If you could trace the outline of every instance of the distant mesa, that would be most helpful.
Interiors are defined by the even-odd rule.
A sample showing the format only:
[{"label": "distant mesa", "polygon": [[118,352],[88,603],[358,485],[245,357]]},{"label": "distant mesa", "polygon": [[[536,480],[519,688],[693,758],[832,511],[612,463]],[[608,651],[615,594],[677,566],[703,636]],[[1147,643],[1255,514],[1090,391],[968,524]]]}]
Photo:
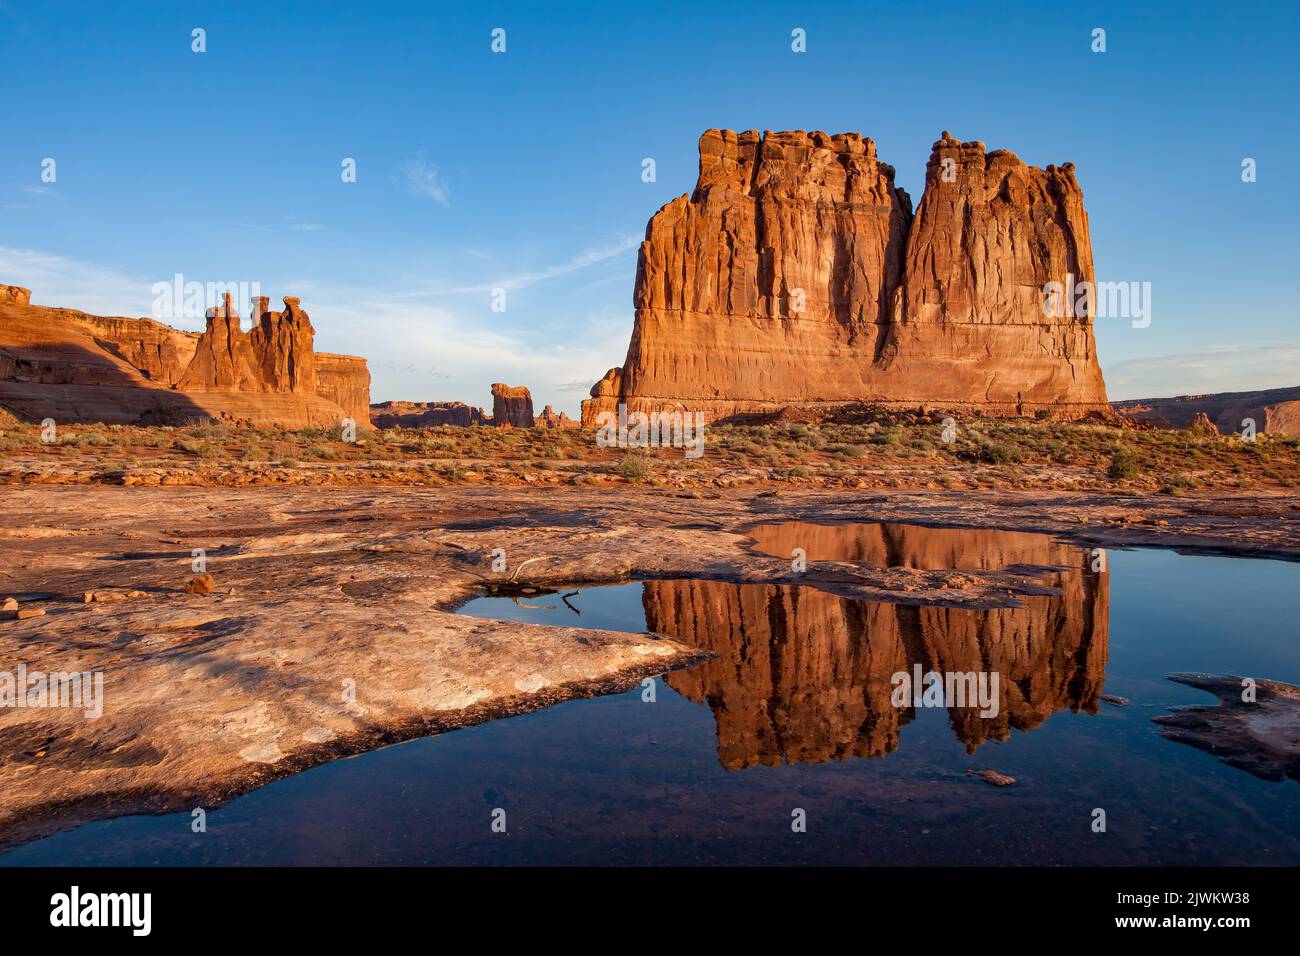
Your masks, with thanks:
[{"label": "distant mesa", "polygon": [[184,332],[148,318],[101,317],[69,309],[31,305],[29,289],[0,284],[0,402],[25,419],[70,423],[96,421],[124,424],[181,424],[200,417],[295,428],[337,426],[345,417],[368,427],[370,375],[363,357],[314,352],[314,329],[296,297],[284,297],[284,312],[270,311],[266,296],[252,303],[259,322],[244,333],[231,296],[207,312],[207,327],[203,333]]},{"label": "distant mesa", "polygon": [[466,427],[477,424],[489,423],[490,419],[483,410],[458,401],[444,402],[422,402],[391,401],[370,405],[370,421],[376,428],[418,428],[448,425]]},{"label": "distant mesa", "polygon": [[608,371],[583,406],[584,425],[625,402],[631,411],[699,411],[711,419],[798,406],[869,402],[887,406],[928,406],[998,415],[1026,415],[1045,410],[1055,417],[1074,418],[1108,410],[1090,314],[1049,317],[1044,306],[1044,285],[1095,282],[1088,223],[1073,165],[1032,168],[1007,151],[986,152],[984,143],[958,141],[945,132],[933,146],[919,209],[894,181],[894,168],[878,160],[874,142],[857,134],[714,130],[705,131],[699,142],[699,176],[694,192],[670,201],[651,218],[640,250],[634,295],[635,323],[624,366]]},{"label": "distant mesa", "polygon": [[1253,421],[1256,433],[1271,433],[1287,435],[1300,435],[1300,386],[1265,390],[1120,401],[1112,403],[1115,410],[1129,419],[1167,428],[1191,428],[1199,422],[1213,426],[1221,435],[1242,434],[1247,419]]},{"label": "distant mesa", "polygon": [[465,427],[482,424],[516,428],[530,427],[577,428],[579,424],[562,412],[557,412],[548,404],[539,415],[534,415],[530,390],[525,387],[513,387],[499,383],[492,385],[493,413],[490,417],[482,409],[457,401],[423,402],[391,401],[370,406],[371,423],[378,428],[416,428],[438,426],[454,426]]}]

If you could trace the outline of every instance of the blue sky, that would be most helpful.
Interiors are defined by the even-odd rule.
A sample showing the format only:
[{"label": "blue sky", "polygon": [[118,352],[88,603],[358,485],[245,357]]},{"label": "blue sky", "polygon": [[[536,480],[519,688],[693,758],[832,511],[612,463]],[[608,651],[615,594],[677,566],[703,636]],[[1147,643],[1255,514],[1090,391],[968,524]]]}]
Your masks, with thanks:
[{"label": "blue sky", "polygon": [[[1112,399],[1300,384],[1300,308],[1287,288],[1300,262],[1300,193],[1297,186],[1300,4],[1089,5],[720,3],[175,3],[0,3],[0,281],[32,286],[34,302],[116,314],[149,315],[152,285],[180,273],[192,281],[259,282],[264,295],[300,294],[318,331],[317,348],[369,357],[376,399],[457,400],[489,405],[491,381],[530,385],[536,400],[574,412],[592,382],[623,359],[631,327],[636,246],[653,211],[695,185],[698,134],[709,127],[857,131],[871,137],[917,203],[930,146],[941,130],[1013,151],[1034,165],[1074,161],[1087,203],[1099,280],[1151,282],[1152,325],[1138,330],[1122,319],[1098,322],[1099,351]],[[491,311],[491,288],[508,288],[505,313]],[[790,51],[792,28],[807,30],[807,53]],[[1092,28],[1107,29],[1107,52],[1090,51]],[[1256,159],[1258,181],[1241,182],[1242,158]],[[506,29],[506,54],[489,50],[494,27]],[[43,158],[57,160],[57,182],[41,183]],[[343,158],[357,160],[357,182],[340,181]],[[656,159],[656,182],[641,181],[642,158]],[[206,30],[207,52],[191,51],[193,28]]]}]

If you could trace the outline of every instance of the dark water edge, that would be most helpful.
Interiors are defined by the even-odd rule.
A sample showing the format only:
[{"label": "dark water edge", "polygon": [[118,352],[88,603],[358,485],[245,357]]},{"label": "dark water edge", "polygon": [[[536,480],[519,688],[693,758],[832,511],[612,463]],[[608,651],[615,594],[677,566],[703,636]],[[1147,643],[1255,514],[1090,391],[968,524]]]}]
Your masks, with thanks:
[{"label": "dark water edge", "polygon": [[[1300,567],[1286,562],[1178,555],[1164,550],[1110,551],[1106,593],[1078,584],[1085,570],[1064,571],[1065,597],[1049,604],[972,623],[965,612],[730,590],[738,586],[679,581],[586,588],[574,599],[584,626],[639,630],[646,624],[688,626],[723,647],[739,632],[743,640],[717,661],[655,681],[656,702],[644,703],[641,691],[576,702],[344,759],[279,780],[208,813],[206,834],[191,833],[189,813],[99,820],[0,855],[0,864],[435,864],[682,864],[1265,866],[1300,864],[1300,785],[1265,781],[1220,763],[1213,755],[1161,738],[1150,718],[1176,705],[1211,703],[1208,695],[1163,679],[1176,670],[1230,673],[1300,683],[1300,626],[1293,612]],[[984,730],[942,710],[917,709],[890,734],[881,723],[897,718],[872,698],[872,654],[891,640],[899,655],[958,659],[974,639],[1008,651],[1003,665],[1017,677],[1022,709],[1003,740],[981,738]],[[578,623],[556,597],[539,599],[552,610],[523,609],[505,598],[481,598],[461,612],[505,619]],[[942,563],[953,540],[882,540],[894,561]],[[966,769],[993,769],[1016,777],[1017,784],[999,789],[965,774]],[[1107,833],[1091,832],[1095,808],[1107,811]],[[1130,699],[1124,708],[1097,701],[1103,690]],[[491,832],[495,809],[506,811],[507,833]],[[807,832],[791,832],[791,813],[806,813]],[[764,645],[781,648],[768,660],[755,657]],[[806,666],[789,655],[816,652]]]}]

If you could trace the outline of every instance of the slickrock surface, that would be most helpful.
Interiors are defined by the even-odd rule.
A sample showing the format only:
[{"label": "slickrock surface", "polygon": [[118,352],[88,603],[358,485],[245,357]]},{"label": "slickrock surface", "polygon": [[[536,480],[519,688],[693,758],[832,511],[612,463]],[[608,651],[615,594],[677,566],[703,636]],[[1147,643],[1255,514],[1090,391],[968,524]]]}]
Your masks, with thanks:
[{"label": "slickrock surface", "polygon": [[370,421],[376,428],[388,428],[398,426],[405,428],[414,428],[447,425],[466,427],[476,424],[481,424],[488,420],[482,409],[470,406],[462,402],[418,402],[391,401],[370,405]]},{"label": "slickrock surface", "polygon": [[235,305],[228,294],[222,305],[209,310],[206,330],[201,334],[182,332],[154,320],[94,316],[72,310],[31,305],[28,291],[15,286],[0,286],[0,401],[32,422],[52,417],[58,424],[99,421],[122,424],[181,424],[194,419],[219,418],[290,427],[334,426],[345,416],[367,426],[370,376],[363,359],[314,352],[314,331],[297,298],[285,297],[285,312],[266,311],[266,297],[260,297],[263,313],[251,333],[242,332]]},{"label": "slickrock surface", "polygon": [[[1300,557],[1297,515],[1287,498],[1253,495],[1225,501],[999,493],[779,494],[568,489],[156,488],[14,486],[5,489],[0,541],[0,593],[46,615],[0,622],[0,670],[103,671],[105,712],[95,720],[65,708],[0,708],[0,843],[25,840],[92,817],[212,806],[273,779],[348,753],[634,684],[639,678],[697,663],[703,650],[736,659],[727,613],[702,602],[709,579],[781,590],[809,631],[808,657],[791,656],[779,674],[782,694],[825,681],[814,665],[816,648],[832,646],[847,624],[837,597],[890,602],[873,623],[909,653],[962,668],[990,652],[1020,675],[1005,719],[1030,726],[1060,707],[1094,707],[1105,646],[1103,581],[1083,582],[1074,596],[1053,585],[1050,567],[997,567],[1017,550],[993,535],[986,550],[954,551],[944,531],[894,538],[896,553],[914,556],[919,567],[878,567],[840,559],[834,534],[810,536],[808,567],[796,573],[787,557],[763,555],[749,533],[754,524],[772,521],[897,521],[1045,531],[1082,545],[1156,544]],[[450,607],[485,590],[625,580],[631,576],[658,581],[657,619],[669,622],[687,612],[716,615],[711,648],[689,648],[671,638],[503,623],[453,615]],[[792,749],[808,755],[878,749],[890,739],[846,730],[854,710],[822,716],[802,704],[783,717]],[[187,594],[196,549],[204,549],[214,594]],[[683,688],[730,686],[716,669],[681,674]],[[727,730],[729,760],[767,760],[771,747],[739,745]],[[1052,544],[1037,544],[1031,561],[1078,558]],[[967,742],[982,740],[986,730],[954,724]],[[506,553],[506,571],[493,572],[490,555],[498,547]],[[782,549],[788,541],[773,533],[766,546]],[[1040,642],[1026,638],[1041,623]]]},{"label": "slickrock surface", "polygon": [[527,387],[522,386],[514,387],[501,383],[494,383],[491,387],[493,402],[492,423],[498,426],[508,426],[519,428],[530,428],[534,426],[534,417],[531,393]]},{"label": "slickrock surface", "polygon": [[982,142],[961,143],[946,134],[933,146],[922,203],[913,221],[911,200],[894,182],[894,168],[878,160],[874,143],[856,134],[708,130],[701,138],[699,179],[694,193],[671,201],[652,217],[640,253],[634,300],[636,319],[626,362],[597,383],[583,409],[584,425],[625,400],[633,411],[703,411],[709,418],[795,406],[863,401],[1025,415],[1043,408],[1060,417],[1107,409],[1090,316],[1046,317],[1043,284],[1094,281],[1087,219],[1072,165],[1038,170],[1003,150],[986,154]]},{"label": "slickrock surface", "polygon": [[1243,701],[1243,678],[1202,674],[1173,674],[1170,679],[1208,692],[1219,698],[1218,705],[1179,707],[1170,714],[1154,718],[1163,736],[1213,753],[1225,763],[1266,779],[1279,781],[1289,778],[1300,782],[1300,687],[1266,679],[1255,679],[1255,698],[1253,702]]},{"label": "slickrock surface", "polygon": [[1245,392],[1233,392],[1151,399],[1127,400],[1112,403],[1115,410],[1125,417],[1165,427],[1181,428],[1190,426],[1199,416],[1204,415],[1224,434],[1241,434],[1246,419],[1254,420],[1257,433],[1300,435],[1300,386],[1294,387]]}]

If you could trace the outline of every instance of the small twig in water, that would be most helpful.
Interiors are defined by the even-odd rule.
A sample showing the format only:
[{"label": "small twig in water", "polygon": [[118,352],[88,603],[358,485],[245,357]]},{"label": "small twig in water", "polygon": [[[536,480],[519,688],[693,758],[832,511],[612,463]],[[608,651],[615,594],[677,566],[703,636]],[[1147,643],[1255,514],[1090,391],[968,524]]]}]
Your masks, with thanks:
[{"label": "small twig in water", "polygon": [[569,597],[578,595],[580,592],[576,590],[560,596],[564,604],[577,615],[581,616],[581,611],[568,601]]},{"label": "small twig in water", "polygon": [[545,605],[527,604],[520,601],[518,597],[512,597],[512,601],[518,606],[529,609],[555,609],[556,605]]}]

